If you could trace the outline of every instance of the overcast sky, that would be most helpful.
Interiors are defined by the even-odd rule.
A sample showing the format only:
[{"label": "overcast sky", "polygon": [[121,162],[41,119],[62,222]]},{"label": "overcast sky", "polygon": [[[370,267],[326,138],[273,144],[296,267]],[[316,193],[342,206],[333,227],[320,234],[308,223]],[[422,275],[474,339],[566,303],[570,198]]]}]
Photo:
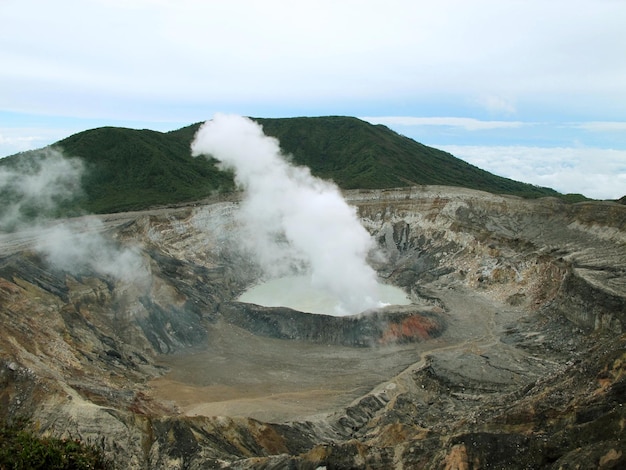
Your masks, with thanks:
[{"label": "overcast sky", "polygon": [[78,131],[105,125],[170,130],[211,118],[216,111],[259,117],[350,115],[383,124],[422,143],[438,147],[496,174],[594,198],[617,198],[626,194],[626,0],[319,0],[315,1],[243,0],[0,0],[0,157],[49,144]]}]

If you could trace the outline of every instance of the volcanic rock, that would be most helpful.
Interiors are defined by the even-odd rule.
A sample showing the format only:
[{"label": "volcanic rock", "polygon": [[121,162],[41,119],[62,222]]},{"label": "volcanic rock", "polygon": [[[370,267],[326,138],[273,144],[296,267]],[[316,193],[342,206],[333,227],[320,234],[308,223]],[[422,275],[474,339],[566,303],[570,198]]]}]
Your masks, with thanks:
[{"label": "volcanic rock", "polygon": [[412,303],[342,318],[239,303],[236,298],[263,275],[242,250],[236,235],[237,196],[217,198],[193,205],[99,216],[102,234],[120,245],[137,245],[146,271],[133,282],[98,272],[97,268],[59,269],[36,250],[37,232],[17,232],[0,236],[0,415],[7,422],[25,421],[37,434],[76,438],[98,445],[121,468],[428,468],[620,468],[626,466],[624,434],[626,386],[626,206],[613,202],[584,202],[570,205],[551,198],[528,200],[450,187],[417,187],[399,190],[352,191],[345,194],[384,255],[370,260],[383,281],[405,289]]}]

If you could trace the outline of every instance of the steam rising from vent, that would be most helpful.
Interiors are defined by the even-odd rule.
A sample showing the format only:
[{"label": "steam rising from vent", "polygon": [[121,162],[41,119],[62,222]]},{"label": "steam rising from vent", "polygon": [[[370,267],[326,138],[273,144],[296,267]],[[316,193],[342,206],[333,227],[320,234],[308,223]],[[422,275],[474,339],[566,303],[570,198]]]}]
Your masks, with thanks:
[{"label": "steam rising from vent", "polygon": [[28,238],[32,238],[34,247],[51,265],[75,274],[91,271],[143,288],[149,283],[149,270],[138,249],[119,244],[104,235],[105,226],[99,218],[85,217],[60,221],[52,219],[63,205],[71,204],[76,197],[82,194],[81,184],[84,172],[84,166],[81,159],[65,157],[61,151],[50,147],[21,156],[14,166],[0,167],[0,196],[4,204],[0,205],[0,233],[17,231]]},{"label": "steam rising from vent", "polygon": [[336,185],[312,176],[308,168],[292,166],[281,152],[278,140],[264,134],[261,126],[250,119],[235,115],[218,114],[200,128],[192,144],[192,154],[212,156],[220,161],[224,168],[234,170],[236,182],[246,191],[239,215],[242,223],[242,242],[254,253],[265,272],[272,277],[284,276],[296,272],[308,272],[312,286],[333,294],[340,301],[333,314],[340,315],[356,313],[379,306],[377,275],[366,261],[367,254],[375,247],[371,237],[360,223],[354,209],[345,202]]},{"label": "steam rising from vent", "polygon": [[59,150],[48,147],[21,157],[13,167],[8,166],[0,167],[0,192],[2,199],[0,206],[0,231],[10,231],[32,225],[40,220],[50,217],[59,206],[73,200],[82,193],[81,180],[84,170],[82,161],[75,158],[66,158]]},{"label": "steam rising from vent", "polygon": [[36,242],[35,248],[54,266],[72,273],[82,273],[92,271],[106,276],[110,276],[125,283],[132,283],[142,288],[146,288],[149,281],[148,269],[144,262],[138,249],[134,247],[125,247],[117,244],[112,240],[99,233],[103,228],[102,221],[95,219],[83,219],[80,224],[62,223],[43,230],[42,235]]}]

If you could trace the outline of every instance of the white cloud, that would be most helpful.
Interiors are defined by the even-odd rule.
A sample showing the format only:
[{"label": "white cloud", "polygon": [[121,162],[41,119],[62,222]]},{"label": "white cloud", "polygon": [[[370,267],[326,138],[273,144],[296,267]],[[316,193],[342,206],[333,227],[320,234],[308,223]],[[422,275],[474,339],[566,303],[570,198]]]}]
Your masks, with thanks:
[{"label": "white cloud", "polygon": [[575,127],[594,132],[626,132],[626,122],[606,121],[593,121],[572,125]]},{"label": "white cloud", "polygon": [[68,136],[79,130],[61,129],[55,129],[43,127],[39,128],[31,127],[0,127],[0,158],[24,151],[43,147],[53,142]]},{"label": "white cloud", "polygon": [[[607,148],[626,148],[622,134],[626,120],[626,37],[624,30],[626,2],[615,0],[532,0],[504,2],[500,0],[442,0],[435,2],[407,0],[360,0],[301,2],[234,0],[228,2],[188,0],[60,0],[53,2],[24,0],[0,3],[0,112],[100,119],[100,125],[114,125],[123,120],[148,121],[167,120],[182,124],[204,120],[218,111],[263,117],[334,114],[380,116],[369,120],[416,131],[435,142],[484,144],[489,136],[499,144],[516,143],[530,147],[583,145]],[[6,131],[16,123],[6,123],[0,131],[0,156],[69,136],[70,132],[35,142],[45,129]],[[453,116],[449,117],[400,117],[396,116]],[[89,124],[74,131],[96,127]]]},{"label": "white cloud", "polygon": [[125,118],[119,114],[140,111],[147,100],[166,106],[182,102],[205,109],[209,116],[217,105],[298,106],[301,110],[325,108],[329,114],[342,103],[411,103],[445,97],[500,113],[511,113],[529,99],[541,104],[552,100],[557,109],[565,109],[564,100],[583,97],[585,102],[625,108],[626,56],[626,36],[622,33],[626,4],[618,1],[570,0],[507,2],[492,0],[423,2],[408,0],[371,1],[361,0],[302,2],[235,0],[227,2],[201,2],[196,0],[107,2],[98,0],[44,2],[24,0],[0,4],[0,89],[0,108],[26,112],[67,113]]},{"label": "white cloud", "polygon": [[477,98],[476,102],[490,113],[509,115],[515,114],[517,110],[513,100],[501,96],[491,95],[484,95]]},{"label": "white cloud", "polygon": [[626,150],[619,150],[588,148],[547,148],[516,146],[456,146],[441,146],[442,149],[474,165],[498,175],[540,186],[549,187],[563,193],[581,193],[588,197],[599,199],[616,199],[626,195]]},{"label": "white cloud", "polygon": [[460,117],[423,117],[401,116],[382,116],[380,117],[363,117],[360,118],[373,124],[382,124],[390,126],[439,126],[458,127],[469,131],[486,130],[506,128],[517,128],[531,124],[518,121],[485,121],[472,118]]},{"label": "white cloud", "polygon": [[6,156],[10,154],[19,152],[33,148],[36,143],[42,139],[39,136],[25,135],[7,135],[6,131],[0,128],[0,157]]}]

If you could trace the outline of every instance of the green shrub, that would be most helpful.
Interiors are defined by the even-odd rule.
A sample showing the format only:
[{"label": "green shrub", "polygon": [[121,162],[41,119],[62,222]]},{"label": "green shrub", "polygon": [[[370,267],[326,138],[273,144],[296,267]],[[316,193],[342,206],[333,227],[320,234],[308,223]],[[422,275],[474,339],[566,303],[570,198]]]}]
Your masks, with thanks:
[{"label": "green shrub", "polygon": [[31,469],[72,470],[80,470],[85,469],[98,470],[113,469],[112,464],[107,460],[99,449],[76,440],[52,438],[40,438],[25,430],[12,426],[0,426],[0,470],[24,470]]}]

